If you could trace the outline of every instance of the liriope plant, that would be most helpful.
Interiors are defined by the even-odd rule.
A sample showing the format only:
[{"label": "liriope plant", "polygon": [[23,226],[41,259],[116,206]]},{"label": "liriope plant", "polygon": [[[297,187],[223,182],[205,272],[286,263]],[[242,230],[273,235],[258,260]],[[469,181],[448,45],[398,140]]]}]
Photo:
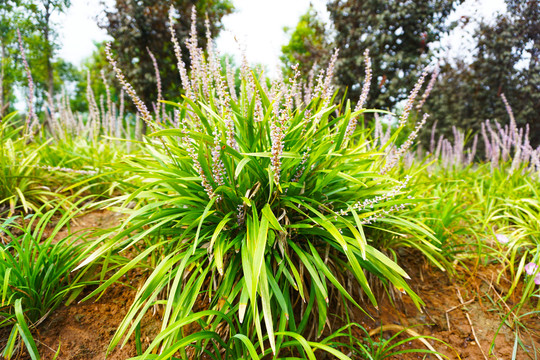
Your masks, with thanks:
[{"label": "liriope plant", "polygon": [[27,139],[23,135],[23,127],[18,126],[16,120],[16,113],[11,113],[3,118],[0,124],[0,214],[12,214],[17,211],[30,212],[37,212],[44,205],[50,209],[55,201],[59,201],[63,197],[51,191],[51,187],[54,182],[44,176],[45,172],[39,168],[40,156],[40,151],[47,146],[49,142],[44,142],[40,144],[26,144]]},{"label": "liriope plant", "polygon": [[[250,69],[245,58],[241,67],[241,88],[239,93],[226,85],[235,83],[230,69],[222,69],[211,43],[205,53],[197,47],[195,29],[186,44],[192,61],[189,74],[181,59],[180,47],[173,32],[173,39],[185,95],[180,102],[164,102],[177,110],[174,122],[156,121],[125,79],[107,46],[107,54],[121,84],[133,100],[151,133],[146,139],[146,154],[126,158],[125,165],[141,185],[117,200],[129,215],[123,223],[89,247],[87,258],[80,268],[118,251],[136,247],[140,252],[86,298],[92,298],[135,267],[151,267],[151,273],[139,290],[126,316],[112,339],[109,350],[136,334],[145,313],[156,307],[162,319],[161,332],[141,356],[145,357],[158,351],[163,355],[156,358],[189,357],[187,347],[219,356],[241,346],[232,358],[254,358],[253,354],[289,354],[292,338],[299,354],[316,348],[332,353],[339,352],[331,346],[316,346],[305,341],[306,329],[315,326],[317,336],[322,335],[337,311],[328,305],[338,303],[360,307],[359,295],[365,296],[375,307],[378,301],[366,274],[409,295],[418,307],[423,301],[409,288],[407,272],[370,242],[370,234],[376,224],[385,223],[389,226],[378,228],[393,237],[408,236],[437,241],[422,223],[400,218],[398,211],[419,201],[407,197],[409,175],[395,169],[402,147],[388,154],[372,146],[371,132],[363,126],[364,106],[370,81],[364,85],[365,93],[354,109],[349,102],[337,102],[331,83],[337,52],[313,89],[303,94],[298,72],[288,80],[270,80]],[[435,262],[437,247],[424,247],[427,253]],[[411,95],[410,107],[419,89],[418,85]],[[198,323],[199,333],[190,325]]]},{"label": "liriope plant", "polygon": [[[78,206],[89,199],[83,198],[73,204],[64,199],[48,212],[45,206],[37,210],[35,214],[24,217],[16,216],[0,220],[0,237],[3,241],[0,245],[0,293],[1,297],[0,316],[0,328],[7,328],[9,335],[0,348],[2,358],[9,359],[17,357],[21,344],[24,344],[31,359],[39,359],[39,355],[30,331],[47,318],[49,314],[63,303],[70,303],[84,288],[78,284],[87,271],[73,273],[73,269],[82,259],[82,250],[86,233],[73,233],[63,238],[58,238],[59,232],[64,229],[78,212]],[[54,227],[49,226],[54,218],[60,216]]]},{"label": "liriope plant", "polygon": [[[519,180],[519,192],[513,196],[498,198],[493,212],[489,214],[491,223],[496,224],[497,230],[496,239],[500,246],[505,270],[501,272],[497,280],[505,273],[509,273],[512,283],[505,298],[508,299],[514,292],[520,282],[524,283],[520,296],[519,305],[514,312],[518,313],[526,302],[532,299],[533,295],[537,296],[539,292],[540,278],[538,267],[540,260],[540,207],[538,183],[534,178],[528,178],[524,176]],[[540,303],[536,303],[538,310]]]},{"label": "liriope plant", "polygon": [[56,189],[57,193],[68,194],[76,192],[83,194],[96,194],[97,198],[102,197],[107,198],[113,196],[113,194],[121,192],[123,179],[127,176],[120,173],[112,164],[121,162],[123,157],[127,152],[127,148],[124,143],[115,143],[106,139],[90,140],[82,136],[72,135],[53,142],[46,147],[40,149],[40,170],[54,177],[60,184]]}]

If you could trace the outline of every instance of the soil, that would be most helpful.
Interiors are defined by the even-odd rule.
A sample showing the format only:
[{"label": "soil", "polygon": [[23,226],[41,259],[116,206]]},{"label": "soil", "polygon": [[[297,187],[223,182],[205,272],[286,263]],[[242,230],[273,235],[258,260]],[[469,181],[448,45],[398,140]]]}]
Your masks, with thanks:
[{"label": "soil", "polygon": [[[84,214],[82,216],[76,217],[70,221],[69,227],[65,227],[57,234],[55,239],[61,239],[65,237],[70,233],[77,233],[89,229],[107,229],[118,225],[123,217],[123,214],[118,213],[107,210],[97,210]],[[48,231],[44,232],[44,237],[47,237],[53,229],[56,223],[52,222],[48,224]]]},{"label": "soil", "polygon": [[[504,318],[517,302],[517,298],[498,302],[510,288],[511,283],[502,276],[501,284],[495,284],[495,280],[501,270],[500,265],[492,265],[479,267],[473,271],[464,267],[457,267],[456,274],[471,274],[467,277],[455,275],[451,278],[443,272],[427,265],[420,256],[409,255],[403,258],[401,265],[413,279],[410,283],[412,288],[426,304],[421,313],[406,294],[392,304],[387,296],[380,299],[378,311],[368,304],[362,304],[375,320],[371,319],[359,311],[354,315],[367,330],[390,324],[396,324],[405,327],[413,326],[413,330],[422,335],[431,336],[443,341],[447,346],[441,342],[428,340],[435,349],[450,359],[512,359],[516,331],[509,326],[510,322],[504,323]],[[535,358],[534,352],[536,348],[536,356],[540,355],[540,320],[537,314],[520,319],[528,331],[520,331],[525,350],[517,346],[516,359],[524,359]],[[424,354],[408,354],[397,357],[401,359],[424,359]],[[426,349],[420,341],[415,344],[406,344],[404,348]],[[519,294],[521,289],[519,285],[514,293]],[[522,314],[535,309],[523,309]],[[384,335],[387,339],[396,331]],[[437,358],[432,354],[429,359]]]},{"label": "soil", "polygon": [[[497,285],[494,280],[501,270],[499,265],[456,267],[456,274],[470,274],[451,277],[437,269],[430,266],[416,254],[406,251],[399,262],[411,277],[410,285],[426,304],[419,312],[408,296],[392,292],[393,301],[387,296],[381,296],[378,310],[366,302],[360,303],[372,318],[357,309],[353,311],[351,321],[360,324],[368,331],[384,326],[395,325],[390,331],[385,331],[382,336],[390,338],[398,329],[413,326],[414,331],[420,334],[434,337],[443,341],[428,340],[436,350],[451,359],[512,359],[516,330],[503,323],[505,316],[515,304],[517,299],[510,298],[505,303],[498,301],[511,286],[503,276]],[[58,360],[105,360],[109,343],[132,302],[138,285],[143,278],[138,274],[130,274],[131,286],[117,284],[109,288],[100,298],[61,307],[55,311],[39,326],[35,335],[42,359],[53,359],[58,351]],[[521,320],[527,331],[521,330],[520,334],[526,350],[518,346],[516,359],[535,358],[533,345],[540,350],[540,320],[537,314]],[[106,211],[96,211],[79,218],[71,231],[91,227],[107,228],[118,224],[119,215]],[[159,332],[160,326],[158,315],[146,314],[141,327],[144,349]],[[106,358],[116,360],[127,359],[137,355],[133,335],[123,347],[118,346]],[[437,359],[434,355],[418,353],[400,355],[394,359]],[[403,345],[400,349],[412,348],[425,349],[425,345],[416,339]],[[361,339],[367,337],[365,333],[358,331],[356,335]],[[378,330],[373,339],[381,336]],[[87,289],[83,297],[93,289]]]},{"label": "soil", "polygon": [[[37,336],[41,359],[53,359],[57,351],[59,351],[58,359],[98,360],[105,359],[108,344],[126,313],[134,294],[132,290],[120,285],[114,285],[97,301],[89,301],[60,308],[56,311],[43,323],[39,326],[40,330]],[[136,355],[134,342],[130,341],[124,348],[117,347],[107,358],[116,360],[125,359]]]},{"label": "soil", "polygon": [[[131,272],[124,276],[121,281],[129,280],[129,284],[115,284],[109,287],[101,296],[82,302],[60,307],[49,316],[39,327],[36,339],[42,360],[53,359],[58,351],[58,360],[100,360],[104,359],[119,360],[131,358],[137,355],[135,342],[133,336],[129,339],[124,346],[118,346],[107,354],[110,341],[127,312],[136,294],[136,287],[142,283],[142,278],[140,273]],[[118,225],[123,215],[106,210],[98,210],[84,215],[75,219],[70,225],[70,229],[62,229],[56,237],[60,239],[68,234],[91,228],[105,229]],[[160,320],[151,314],[147,314],[143,319],[141,326],[143,348],[150,344],[151,340],[159,333],[160,325]],[[96,287],[85,290],[80,299],[90,294]]]}]

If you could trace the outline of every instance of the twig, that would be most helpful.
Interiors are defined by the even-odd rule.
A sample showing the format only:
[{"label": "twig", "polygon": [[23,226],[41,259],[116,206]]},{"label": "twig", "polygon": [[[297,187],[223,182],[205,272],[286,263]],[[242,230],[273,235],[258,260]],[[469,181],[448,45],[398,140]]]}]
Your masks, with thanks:
[{"label": "twig", "polygon": [[[493,285],[493,274],[492,277],[491,282],[488,283],[488,281],[482,277],[481,278],[485,283],[489,284],[490,288],[494,289],[493,290],[493,291],[497,297],[504,305],[508,310],[514,317],[514,322],[516,322],[518,318],[518,317],[508,305],[500,295],[497,290]],[[511,328],[513,328],[514,323],[513,322]]]},{"label": "twig", "polygon": [[450,330],[449,313],[454,310],[459,308],[467,304],[472,303],[475,299],[473,298],[464,303],[460,303],[460,304],[453,307],[447,310],[446,310],[445,314],[447,323],[448,330]]},{"label": "twig", "polygon": [[410,335],[416,338],[424,344],[438,359],[443,360],[442,358],[430,343],[421,335],[412,329],[403,327],[399,325],[391,324],[387,324],[389,325],[384,325],[370,331],[369,334],[370,337],[380,332],[389,331],[387,330],[396,331],[405,331]]},{"label": "twig", "polygon": [[452,311],[463,306],[473,302],[476,299],[474,298],[473,298],[469,300],[453,307],[445,311],[447,312],[447,313]]},{"label": "twig", "polygon": [[[56,350],[52,348],[45,343],[41,341],[38,339],[33,339],[35,340],[41,345],[53,352],[53,353],[57,353],[58,350]],[[59,347],[61,345],[60,343]]]},{"label": "twig", "polygon": [[[488,359],[481,346],[480,342],[479,342],[474,329],[471,319],[466,309],[465,310],[465,314],[471,328],[472,332],[474,338],[476,343],[485,359],[488,360]],[[458,298],[460,302],[463,306],[465,304],[462,297],[460,292],[459,289],[456,288]]]}]

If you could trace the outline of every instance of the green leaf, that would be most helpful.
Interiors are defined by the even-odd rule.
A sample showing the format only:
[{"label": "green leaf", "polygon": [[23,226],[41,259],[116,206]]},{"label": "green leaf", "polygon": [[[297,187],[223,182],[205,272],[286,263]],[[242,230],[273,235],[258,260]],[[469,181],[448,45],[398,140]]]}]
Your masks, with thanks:
[{"label": "green leaf", "polygon": [[250,355],[250,359],[256,360],[260,360],[260,357],[259,357],[257,352],[252,343],[245,335],[241,334],[235,334],[232,338],[238,339],[246,346],[248,350]]},{"label": "green leaf", "polygon": [[266,271],[266,267],[262,266],[260,274],[259,286],[264,317],[265,322],[267,330],[267,333],[271,348],[276,355],[276,348],[274,331],[273,324],[271,305]]},{"label": "green leaf", "polygon": [[316,360],[315,354],[314,353],[311,347],[306,339],[301,335],[293,332],[287,331],[279,331],[281,332],[276,332],[276,335],[282,335],[291,337],[295,339],[302,347],[306,353],[307,354],[307,358],[311,360]]},{"label": "green leaf", "polygon": [[208,248],[208,253],[211,253],[214,244],[216,239],[221,232],[221,231],[225,226],[233,214],[232,210],[221,220],[215,228],[214,232],[210,241]]},{"label": "green leaf", "polygon": [[39,360],[40,358],[37,348],[24,317],[24,313],[23,312],[21,303],[22,299],[17,299],[14,304],[17,321],[16,328],[17,326],[18,331],[22,338],[28,352],[32,360]]},{"label": "green leaf", "polygon": [[242,170],[245,165],[252,160],[251,158],[247,157],[245,158],[243,158],[237,165],[235,171],[235,176],[234,174],[235,179],[238,179],[238,177]]},{"label": "green leaf", "polygon": [[263,208],[262,211],[263,216],[269,221],[273,229],[283,232],[285,232],[285,231],[279,223],[272,211],[270,204],[267,203]]},{"label": "green leaf", "polygon": [[315,268],[314,264],[310,261],[302,249],[300,249],[292,240],[288,240],[289,245],[295,252],[299,257],[305,267],[308,271],[310,275],[312,280],[323,297],[325,302],[328,303],[329,299],[326,289],[321,280],[318,273]]},{"label": "green leaf", "polygon": [[201,228],[204,221],[208,215],[213,213],[215,211],[210,211],[210,210],[217,199],[217,197],[213,197],[205,208],[203,213],[200,219],[195,238],[193,242],[193,246],[192,255],[194,254],[197,247]]}]

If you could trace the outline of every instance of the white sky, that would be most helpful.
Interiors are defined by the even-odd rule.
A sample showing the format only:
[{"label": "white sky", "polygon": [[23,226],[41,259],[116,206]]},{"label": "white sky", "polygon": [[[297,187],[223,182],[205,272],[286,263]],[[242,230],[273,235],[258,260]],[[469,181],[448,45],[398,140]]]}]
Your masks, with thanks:
[{"label": "white sky", "polygon": [[237,12],[223,19],[224,29],[217,40],[217,45],[220,52],[232,54],[238,59],[242,56],[234,36],[246,50],[246,55],[249,62],[266,65],[268,71],[273,74],[280,63],[281,47],[288,42],[288,36],[284,31],[284,27],[295,28],[300,18],[307,10],[311,2],[324,21],[328,22],[329,17],[326,8],[326,0],[274,0],[270,1],[254,0],[232,0]]},{"label": "white sky", "polygon": [[58,55],[62,58],[77,65],[85,58],[91,55],[95,48],[94,41],[98,42],[111,38],[107,36],[106,32],[97,26],[96,18],[102,11],[101,0],[71,0],[71,6],[65,14],[59,15],[55,21],[59,24],[58,28],[62,46]]},{"label": "white sky", "polygon": [[[328,15],[326,11],[326,0],[232,0],[237,12],[222,19],[225,29],[217,40],[218,49],[222,54],[226,53],[233,54],[238,59],[240,53],[238,44],[234,41],[235,36],[246,49],[247,58],[250,63],[259,63],[265,65],[272,75],[279,64],[279,58],[281,51],[281,46],[287,43],[288,39],[283,30],[284,27],[295,27],[301,15],[306,12],[311,1],[323,20],[328,20]],[[72,0],[72,5],[68,12],[58,17],[59,30],[62,46],[59,56],[77,65],[92,53],[94,46],[93,42],[108,39],[106,32],[97,27],[95,18],[100,14],[102,7],[100,0]],[[464,15],[468,15],[474,18],[479,16],[492,17],[494,13],[505,9],[504,0],[467,0],[452,17],[452,21]],[[470,26],[464,29],[458,29],[449,37],[442,42],[451,46],[450,55],[458,53],[467,54],[472,45],[470,34],[472,30]]]},{"label": "white sky", "polygon": [[439,54],[444,58],[453,58],[459,55],[467,59],[472,57],[475,44],[472,37],[474,31],[474,19],[481,17],[492,20],[497,13],[506,11],[506,5],[503,0],[466,0],[462,5],[458,7],[454,13],[449,16],[448,21],[458,21],[466,17],[470,17],[473,21],[469,22],[469,26],[459,26],[448,35],[441,40],[443,47],[447,49],[445,54]]}]

